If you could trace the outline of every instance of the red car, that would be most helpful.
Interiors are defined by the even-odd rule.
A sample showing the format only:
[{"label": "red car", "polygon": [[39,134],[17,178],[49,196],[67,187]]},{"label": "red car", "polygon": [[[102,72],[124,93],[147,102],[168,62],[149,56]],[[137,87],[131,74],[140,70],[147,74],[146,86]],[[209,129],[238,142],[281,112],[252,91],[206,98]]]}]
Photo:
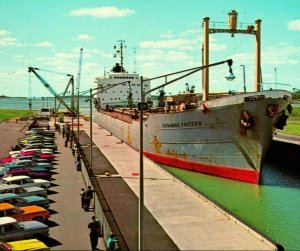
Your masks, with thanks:
[{"label": "red car", "polygon": [[7,157],[1,158],[1,163],[4,164],[5,164],[14,160],[15,158],[16,157],[9,156]]},{"label": "red car", "polygon": [[50,162],[54,160],[55,158],[55,156],[53,154],[49,153],[37,153],[39,154],[31,155],[33,154],[19,155],[15,157],[10,156],[2,158],[1,161],[2,164],[5,164],[19,159],[20,160],[27,159],[31,159],[36,161],[37,162]]},{"label": "red car", "polygon": [[5,172],[4,178],[5,177],[14,176],[25,175],[36,179],[36,178],[40,179],[51,180],[52,178],[52,173],[43,169],[44,168],[37,168],[33,169],[26,167],[18,169],[13,169]]}]

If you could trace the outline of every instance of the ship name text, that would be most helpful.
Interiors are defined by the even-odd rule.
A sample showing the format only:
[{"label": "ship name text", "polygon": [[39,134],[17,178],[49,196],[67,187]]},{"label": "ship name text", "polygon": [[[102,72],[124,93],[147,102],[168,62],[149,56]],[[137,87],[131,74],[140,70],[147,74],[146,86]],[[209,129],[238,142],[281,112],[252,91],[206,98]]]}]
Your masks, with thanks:
[{"label": "ship name text", "polygon": [[162,126],[164,128],[173,128],[190,127],[197,127],[202,125],[201,121],[192,121],[188,122],[174,123],[163,123]]}]

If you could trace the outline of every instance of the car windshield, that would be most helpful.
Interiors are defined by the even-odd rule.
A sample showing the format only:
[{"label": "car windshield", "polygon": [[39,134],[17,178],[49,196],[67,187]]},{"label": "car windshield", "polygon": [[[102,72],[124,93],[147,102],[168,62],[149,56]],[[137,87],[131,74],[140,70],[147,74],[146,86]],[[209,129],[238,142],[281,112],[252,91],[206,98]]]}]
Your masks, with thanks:
[{"label": "car windshield", "polygon": [[18,227],[19,228],[23,229],[24,227],[23,223],[21,222],[16,222],[16,224]]},{"label": "car windshield", "polygon": [[17,198],[14,198],[13,201],[15,203],[20,203],[27,202],[26,199],[25,199],[21,197]]},{"label": "car windshield", "polygon": [[22,183],[23,181],[23,184],[34,183],[34,181],[30,178],[25,178],[27,179],[23,179]]}]

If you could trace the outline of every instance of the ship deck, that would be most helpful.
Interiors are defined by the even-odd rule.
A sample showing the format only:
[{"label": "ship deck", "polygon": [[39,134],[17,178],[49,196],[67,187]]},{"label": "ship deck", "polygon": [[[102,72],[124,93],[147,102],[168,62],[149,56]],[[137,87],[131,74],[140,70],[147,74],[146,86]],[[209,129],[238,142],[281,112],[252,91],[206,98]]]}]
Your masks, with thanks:
[{"label": "ship deck", "polygon": [[[232,250],[272,250],[276,249],[274,244],[232,216],[219,207],[172,176],[156,164],[144,157],[144,197],[145,213],[144,236],[144,250],[151,250]],[[95,145],[93,149],[93,186],[98,185],[97,195],[103,208],[112,223],[111,229],[116,232],[124,242],[123,249],[136,250],[138,246],[138,208],[139,186],[139,153],[125,144],[93,122],[93,141]],[[90,129],[89,122],[83,121],[81,129],[85,132],[86,137],[81,136],[80,142],[88,137]],[[85,148],[86,156],[89,156],[89,146]],[[109,171],[109,176],[103,175]]]}]

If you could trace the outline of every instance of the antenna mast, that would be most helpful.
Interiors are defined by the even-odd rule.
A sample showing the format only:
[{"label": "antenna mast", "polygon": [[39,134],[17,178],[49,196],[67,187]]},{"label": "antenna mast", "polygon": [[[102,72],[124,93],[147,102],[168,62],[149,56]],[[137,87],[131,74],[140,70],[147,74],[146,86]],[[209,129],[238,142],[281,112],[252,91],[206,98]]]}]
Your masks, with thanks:
[{"label": "antenna mast", "polygon": [[[117,43],[119,43],[120,49],[119,49],[115,52],[114,57],[117,57],[117,54],[120,54],[120,58],[121,62],[120,63],[121,67],[121,71],[124,72],[123,63],[123,58],[124,60],[123,53],[123,48],[126,48],[126,46],[122,44],[125,43],[125,40],[118,40]],[[116,47],[118,46],[114,46],[114,49],[118,48]]]},{"label": "antenna mast", "polygon": [[136,49],[134,46],[134,73],[136,73]]}]

